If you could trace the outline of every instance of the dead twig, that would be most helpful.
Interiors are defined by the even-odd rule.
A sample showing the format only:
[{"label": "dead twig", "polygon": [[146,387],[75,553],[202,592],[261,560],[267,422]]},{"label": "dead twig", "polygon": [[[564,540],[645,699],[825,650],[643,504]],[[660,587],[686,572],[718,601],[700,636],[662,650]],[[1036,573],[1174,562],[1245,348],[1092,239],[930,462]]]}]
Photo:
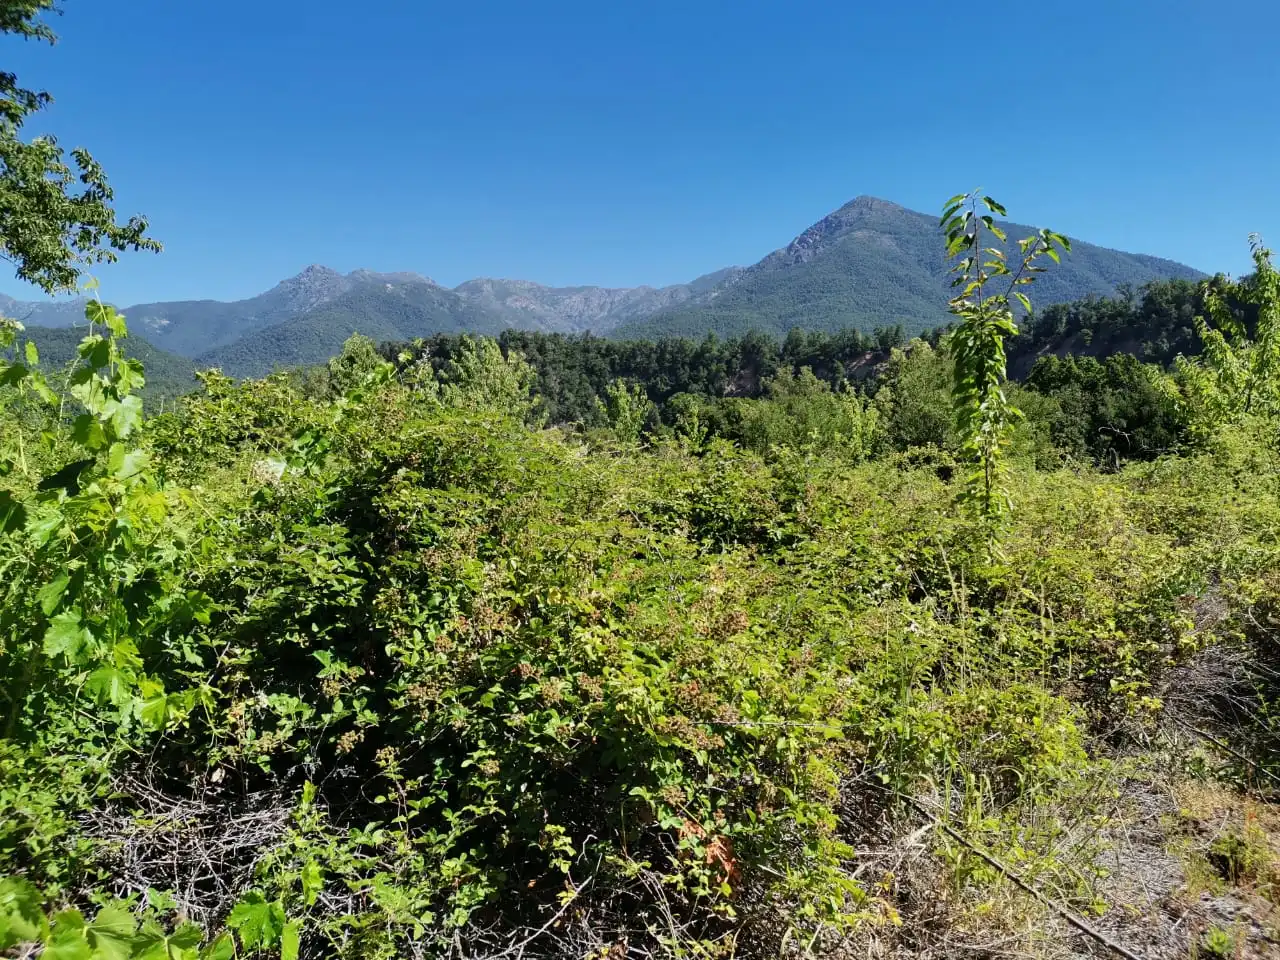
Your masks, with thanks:
[{"label": "dead twig", "polygon": [[971,851],[1020,888],[1056,914],[1074,928],[1127,960],[1145,960],[1140,956],[1094,928],[1068,908],[1044,894],[992,855],[983,850],[931,813],[921,804],[912,797],[900,795],[919,813],[955,841]]},{"label": "dead twig", "polygon": [[1280,785],[1280,777],[1260,765],[1255,761],[1245,755],[1240,753],[1221,740],[1176,716],[1170,716],[1174,722],[1207,741],[1233,757],[1239,760],[1269,779],[1275,784]]}]

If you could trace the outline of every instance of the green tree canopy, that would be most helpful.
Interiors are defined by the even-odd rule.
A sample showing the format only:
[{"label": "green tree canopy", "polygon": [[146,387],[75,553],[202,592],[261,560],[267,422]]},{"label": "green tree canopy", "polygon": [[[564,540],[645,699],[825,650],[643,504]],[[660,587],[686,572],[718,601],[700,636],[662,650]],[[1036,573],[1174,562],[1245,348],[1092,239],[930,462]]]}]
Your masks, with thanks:
[{"label": "green tree canopy", "polygon": [[[14,73],[0,70],[0,256],[14,265],[17,276],[51,293],[75,288],[86,264],[115,261],[117,250],[161,250],[159,242],[147,236],[148,221],[136,216],[121,224],[112,206],[114,196],[101,167],[85,148],[74,148],[68,157],[53,136],[41,135],[25,141],[20,134],[28,119],[53,101],[48,93],[23,87]],[[41,15],[57,11],[52,0],[0,0],[0,32],[54,44],[56,36]]]}]

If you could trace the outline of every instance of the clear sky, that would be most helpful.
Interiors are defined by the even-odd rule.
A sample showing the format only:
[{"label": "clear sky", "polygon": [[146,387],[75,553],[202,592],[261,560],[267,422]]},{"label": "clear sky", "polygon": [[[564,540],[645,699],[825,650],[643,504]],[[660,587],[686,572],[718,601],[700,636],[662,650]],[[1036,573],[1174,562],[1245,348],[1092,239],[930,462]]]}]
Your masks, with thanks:
[{"label": "clear sky", "polygon": [[[683,281],[724,265],[752,263],[855,195],[871,194],[931,213],[951,194],[980,185],[1008,205],[1011,217],[1113,247],[1174,258],[1210,270],[1244,271],[1251,230],[1280,242],[1280,0],[1094,0],[957,4],[954,0],[732,0],[581,0],[375,0],[364,4],[326,0],[63,0],[56,48],[4,39],[0,67],[52,92],[57,103],[26,130],[55,132],[66,146],[85,144],[105,166],[122,214],[146,212],[165,253],[126,255],[119,266],[100,271],[104,296],[117,302],[252,296],[315,261],[339,269],[414,270],[450,285],[475,276],[517,277],[552,284],[654,285]],[[5,273],[0,290],[19,297],[32,292]]]}]

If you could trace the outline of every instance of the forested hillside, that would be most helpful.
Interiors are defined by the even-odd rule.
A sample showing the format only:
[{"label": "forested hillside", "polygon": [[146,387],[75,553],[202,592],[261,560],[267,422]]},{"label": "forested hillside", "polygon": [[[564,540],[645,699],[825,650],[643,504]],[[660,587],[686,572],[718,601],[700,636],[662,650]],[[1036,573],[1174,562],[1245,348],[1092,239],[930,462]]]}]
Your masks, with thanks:
[{"label": "forested hillside", "polygon": [[[160,350],[139,337],[130,337],[122,346],[122,356],[138,360],[146,370],[147,382],[141,394],[147,401],[157,403],[175,399],[194,390],[198,385],[195,374],[196,366],[191,360]],[[87,330],[84,326],[53,328],[27,327],[24,331],[24,339],[34,344],[38,351],[40,367],[55,381],[58,374],[77,364],[79,359],[78,348]]]},{"label": "forested hillside", "polygon": [[236,376],[261,376],[278,369],[321,363],[339,352],[344,341],[355,332],[380,340],[398,340],[424,336],[436,332],[466,331],[477,334],[496,334],[504,328],[501,320],[444,289],[422,280],[391,284],[371,279],[292,318],[262,328],[219,348],[200,354],[196,361],[203,367],[216,367]]},{"label": "forested hillside", "polygon": [[[796,439],[795,425],[784,418],[766,423],[779,402],[791,409],[871,402],[908,393],[913,399],[910,419],[890,418],[883,442],[897,449],[926,444],[948,449],[957,443],[949,422],[950,358],[939,347],[947,331],[941,328],[910,342],[900,326],[863,333],[849,329],[832,334],[793,329],[781,340],[759,333],[721,339],[715,336],[633,341],[506,330],[495,339],[503,354],[523,357],[535,375],[532,388],[537,408],[547,424],[607,428],[623,384],[639,407],[643,430],[656,434],[694,418],[703,432],[750,448]],[[1112,463],[1118,458],[1151,458],[1184,445],[1191,429],[1192,410],[1178,401],[1170,374],[1176,357],[1198,357],[1203,347],[1194,318],[1206,311],[1201,287],[1188,281],[1158,281],[1111,298],[1090,297],[1067,304],[1053,304],[1027,318],[1007,346],[1009,370],[1018,383],[1009,387],[1028,415],[1022,431],[1041,430],[1062,454]],[[383,343],[382,356],[398,363],[427,362],[439,373],[475,342],[469,334],[437,335],[410,343]],[[1256,325],[1256,310],[1246,303],[1232,304],[1247,326]]]},{"label": "forested hillside", "polygon": [[[877,198],[859,196],[706,297],[615,329],[613,336],[638,339],[666,335],[700,336],[710,331],[722,336],[740,335],[752,330],[782,336],[795,327],[828,332],[848,328],[868,332],[878,326],[902,325],[910,335],[947,323],[948,263],[939,254],[940,236],[936,219]],[[1136,286],[1158,279],[1200,279],[1204,275],[1185,265],[1142,255],[1123,253],[1075,241],[1073,257],[1042,278],[1041,303],[1054,303],[1113,293],[1122,285]],[[1008,242],[992,238],[998,247],[1016,251],[1016,242],[1036,232],[1030,227],[1005,222]]]}]

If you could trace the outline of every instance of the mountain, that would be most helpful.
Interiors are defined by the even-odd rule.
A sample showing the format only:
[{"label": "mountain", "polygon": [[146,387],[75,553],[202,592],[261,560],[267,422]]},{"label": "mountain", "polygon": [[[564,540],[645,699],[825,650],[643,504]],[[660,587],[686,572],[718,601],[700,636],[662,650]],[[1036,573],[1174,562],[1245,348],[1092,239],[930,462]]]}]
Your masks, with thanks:
[{"label": "mountain", "polygon": [[382,274],[366,270],[358,270],[345,275],[326,267],[312,264],[295,276],[283,281],[270,290],[253,298],[236,302],[192,301],[135,305],[123,311],[135,329],[161,347],[186,356],[199,357],[243,341],[277,325],[288,322],[362,288],[376,288],[403,292],[404,288],[436,287],[430,279],[413,274],[398,273]]},{"label": "mountain", "polygon": [[66,327],[84,322],[84,310],[86,299],[81,297],[71,298],[65,297],[44,301],[20,301],[0,293],[0,316],[18,320],[25,326],[52,327]]},{"label": "mountain", "polygon": [[[853,327],[864,331],[901,324],[909,335],[948,323],[949,275],[937,219],[880,199],[861,196],[814,224],[788,244],[706,294],[646,318],[618,326],[610,336],[648,340],[661,335],[737,335],[753,329],[782,336],[793,327],[827,331]],[[1072,253],[1037,279],[1030,291],[1034,303],[1049,304],[1114,293],[1121,284],[1139,285],[1156,279],[1197,279],[1205,276],[1197,270],[1172,261],[1098,247],[1072,238]],[[1005,223],[1012,255],[1017,253],[1016,240],[1036,232],[1029,226]]]},{"label": "mountain", "polygon": [[378,341],[406,341],[440,332],[455,333],[496,334],[513,325],[508,320],[424,278],[398,275],[368,274],[357,277],[347,290],[286,320],[261,327],[235,341],[197,355],[198,367],[218,367],[236,376],[261,376],[278,367],[319,363],[339,352],[345,339],[358,332]]},{"label": "mountain", "polygon": [[[326,267],[313,265],[254,298],[237,301],[198,300],[136,304],[122,309],[133,332],[161,349],[193,358],[239,341],[262,330],[293,319],[356,290],[370,287],[391,290],[408,287],[436,287],[432,281],[416,274],[400,273],[383,274],[361,269],[345,275]],[[23,320],[24,324],[48,327],[67,327],[84,323],[84,297],[40,302],[26,302],[0,298],[0,312]]]},{"label": "mountain", "polygon": [[589,286],[549,287],[528,281],[482,278],[465,282],[454,289],[460,296],[503,318],[509,327],[550,332],[606,332],[620,324],[641,319],[698,298],[736,276],[742,268],[730,267],[700,277],[689,283],[663,287],[607,288]]},{"label": "mountain", "polygon": [[[654,288],[551,287],[524,280],[478,278],[449,289],[420,274],[357,270],[346,274],[315,264],[254,298],[231,302],[201,300],[140,304],[124,308],[132,332],[161,350],[240,376],[262,375],[277,367],[320,362],[337,352],[354,331],[378,340],[408,340],[441,332],[497,333],[504,329],[565,333],[591,332],[618,338],[649,339],[672,334],[700,337],[711,331],[728,337],[754,330],[781,335],[795,327],[825,331],[897,326],[912,334],[948,323],[949,277],[936,218],[875,198],[859,196],[750,268],[730,267],[683,284]],[[1179,263],[1073,241],[1073,253],[1040,277],[1032,291],[1033,302],[1043,305],[1114,293],[1121,284],[1139,285],[1156,279],[1199,279],[1200,272]],[[25,302],[0,297],[0,312],[36,326],[64,328],[83,322],[83,299]],[[1011,242],[1034,231],[1028,227],[1006,223]]]}]

